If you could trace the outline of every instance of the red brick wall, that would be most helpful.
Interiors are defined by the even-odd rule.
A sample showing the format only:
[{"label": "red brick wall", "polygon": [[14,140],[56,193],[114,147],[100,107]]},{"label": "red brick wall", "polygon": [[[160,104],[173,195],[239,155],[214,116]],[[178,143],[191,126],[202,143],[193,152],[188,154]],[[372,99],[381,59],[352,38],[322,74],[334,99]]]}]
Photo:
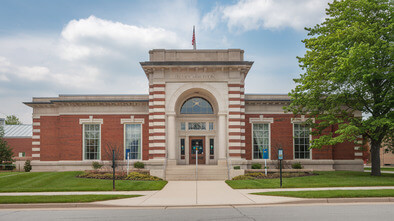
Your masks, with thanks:
[{"label": "red brick wall", "polygon": [[32,138],[4,138],[5,141],[7,141],[8,145],[13,148],[14,157],[18,157],[19,152],[25,152],[25,157],[31,157],[32,155]]},{"label": "red brick wall", "polygon": [[[295,116],[291,114],[264,114],[264,118],[274,118],[274,123],[272,123],[270,128],[271,130],[271,159],[275,159],[278,155],[276,153],[272,153],[279,147],[282,147],[284,151],[284,155],[285,159],[292,160],[293,158],[293,125],[290,120]],[[349,142],[344,143],[335,145],[334,147],[326,146],[320,149],[312,149],[312,159],[354,159],[354,144]],[[253,149],[252,145],[252,124],[249,122],[251,118],[259,118],[261,114],[247,114],[246,116],[245,141],[246,145],[244,158],[248,160],[252,160],[252,153]]]},{"label": "red brick wall", "polygon": [[[43,161],[71,160],[82,160],[83,146],[82,124],[79,123],[79,119],[87,119],[90,117],[86,115],[64,115],[60,116],[41,116],[40,121],[41,136],[40,143],[40,160]],[[121,146],[120,147],[121,154],[123,155],[124,141],[124,125],[120,123],[120,119],[128,118],[132,115],[92,115],[94,119],[103,119],[103,123],[101,126],[101,160],[109,160],[105,150],[108,144]],[[142,156],[143,160],[148,160],[148,144],[149,140],[148,133],[148,115],[134,115],[134,118],[144,118],[144,124],[142,124],[142,144]]]}]

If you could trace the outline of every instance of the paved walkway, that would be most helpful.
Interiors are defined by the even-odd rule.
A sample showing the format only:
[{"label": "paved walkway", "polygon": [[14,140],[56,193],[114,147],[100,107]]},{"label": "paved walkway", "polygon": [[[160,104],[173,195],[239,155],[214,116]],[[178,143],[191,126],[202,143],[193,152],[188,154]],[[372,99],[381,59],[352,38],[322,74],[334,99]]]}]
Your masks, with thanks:
[{"label": "paved walkway", "polygon": [[266,204],[289,203],[305,202],[305,199],[286,197],[266,196],[249,194],[257,192],[282,191],[323,190],[348,190],[389,189],[394,189],[394,186],[374,187],[341,187],[319,188],[300,188],[266,189],[243,189],[235,190],[230,187],[223,181],[169,181],[167,185],[160,191],[120,191],[114,192],[110,191],[88,192],[60,192],[8,193],[0,193],[0,196],[35,195],[71,195],[94,194],[105,194],[144,195],[141,197],[104,201],[90,203],[90,205],[105,206],[124,206],[147,207],[159,206],[163,207],[170,206],[189,206],[232,205],[251,205]]}]

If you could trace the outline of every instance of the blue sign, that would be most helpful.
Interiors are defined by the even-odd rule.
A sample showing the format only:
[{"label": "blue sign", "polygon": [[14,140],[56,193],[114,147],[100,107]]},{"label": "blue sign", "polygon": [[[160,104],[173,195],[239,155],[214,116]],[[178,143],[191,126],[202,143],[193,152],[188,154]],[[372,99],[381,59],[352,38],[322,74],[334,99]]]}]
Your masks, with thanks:
[{"label": "blue sign", "polygon": [[283,160],[283,149],[278,149],[278,160]]},{"label": "blue sign", "polygon": [[130,153],[130,149],[126,149],[126,160],[129,159],[130,154],[128,153]]},{"label": "blue sign", "polygon": [[264,148],[263,151],[263,159],[269,159],[269,155],[268,148]]}]

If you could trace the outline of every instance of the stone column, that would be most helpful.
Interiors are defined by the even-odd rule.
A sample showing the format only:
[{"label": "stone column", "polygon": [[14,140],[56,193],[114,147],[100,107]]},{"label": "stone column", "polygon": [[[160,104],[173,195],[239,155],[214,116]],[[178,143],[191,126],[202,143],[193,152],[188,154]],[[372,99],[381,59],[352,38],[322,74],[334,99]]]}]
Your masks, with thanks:
[{"label": "stone column", "polygon": [[226,160],[227,138],[226,133],[227,135],[226,118],[225,114],[219,114],[218,119],[218,132],[219,150],[219,154],[218,159],[221,160]]},{"label": "stone column", "polygon": [[168,119],[167,130],[167,144],[168,156],[168,160],[175,160],[176,158],[176,141],[175,143],[176,137],[175,139],[176,133],[175,120],[175,116],[171,114],[172,115],[168,115],[167,121]]}]

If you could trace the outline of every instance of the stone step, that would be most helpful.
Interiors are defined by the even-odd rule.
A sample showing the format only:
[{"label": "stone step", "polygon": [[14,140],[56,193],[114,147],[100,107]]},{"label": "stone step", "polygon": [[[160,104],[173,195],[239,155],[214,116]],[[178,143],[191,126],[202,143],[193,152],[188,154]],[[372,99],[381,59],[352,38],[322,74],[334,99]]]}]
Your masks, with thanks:
[{"label": "stone step", "polygon": [[[195,165],[169,165],[166,169],[166,180],[196,180],[196,169]],[[203,165],[199,165],[198,168],[198,180],[226,180],[228,175],[227,167],[223,166]]]}]

